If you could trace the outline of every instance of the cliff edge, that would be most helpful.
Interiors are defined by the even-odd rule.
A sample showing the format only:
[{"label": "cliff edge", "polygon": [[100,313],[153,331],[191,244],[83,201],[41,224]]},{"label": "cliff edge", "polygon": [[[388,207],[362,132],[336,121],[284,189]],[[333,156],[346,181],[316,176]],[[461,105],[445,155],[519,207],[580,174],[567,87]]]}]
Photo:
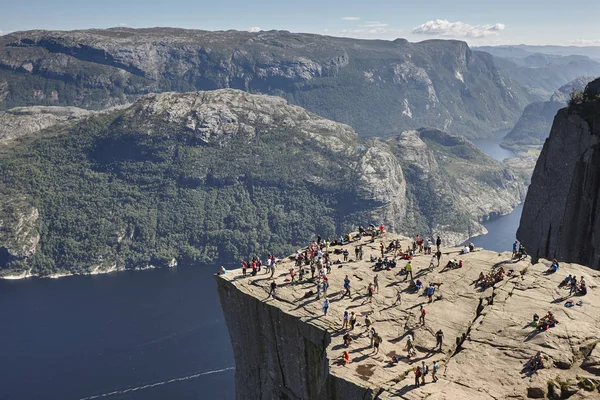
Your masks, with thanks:
[{"label": "cliff edge", "polygon": [[[597,385],[600,381],[600,349],[596,347],[599,322],[595,317],[595,306],[600,300],[596,287],[600,279],[599,272],[577,265],[561,265],[560,273],[546,276],[544,264],[531,265],[528,261],[511,262],[509,254],[478,250],[460,257],[456,248],[444,248],[440,266],[429,268],[430,256],[418,255],[413,259],[413,272],[425,287],[430,283],[439,284],[430,304],[423,292],[413,292],[398,272],[407,261],[390,270],[374,271],[370,262],[352,260],[333,265],[328,275],[330,286],[327,294],[330,304],[327,316],[322,313],[323,298],[317,299],[315,282],[310,278],[310,269],[302,282],[291,283],[286,279],[294,262],[289,258],[279,262],[274,276],[277,286],[275,299],[268,296],[271,281],[263,270],[255,276],[243,276],[241,270],[233,270],[216,277],[219,295],[231,337],[236,363],[236,387],[237,399],[489,399],[523,399],[576,393],[576,398],[598,398]],[[566,273],[584,277],[589,288],[588,295],[573,300],[583,300],[582,305],[567,308],[568,290],[557,288]],[[372,255],[380,255],[380,244],[388,245],[396,236],[385,235],[374,242],[367,238],[330,249],[333,261],[337,259],[336,250],[347,249],[353,255],[356,246],[363,245],[365,261]],[[437,361],[439,366],[438,381],[433,383],[429,374],[424,385],[415,388],[413,369],[424,361],[432,371],[432,362]],[[548,311],[553,312],[560,324],[545,331],[538,331],[531,323],[533,313],[543,315]],[[504,279],[486,289],[473,284],[480,274],[496,273],[500,267],[506,272]],[[377,354],[371,348],[365,322],[367,314],[383,341]],[[524,370],[525,363],[540,350],[546,366],[534,373]],[[341,329],[344,310],[357,313],[357,325],[351,330]],[[410,361],[406,356],[406,344],[409,333],[414,337],[417,353]],[[443,271],[443,267],[452,258],[464,260],[464,268]],[[370,302],[367,295],[367,286],[378,275],[379,287]],[[344,276],[350,278],[351,298],[342,297]],[[444,334],[442,350],[436,351],[436,332],[441,329]],[[342,365],[339,360],[346,349],[352,358],[348,365]],[[419,323],[420,305],[426,308],[425,324]],[[349,347],[344,346],[343,337],[347,332],[353,340]],[[391,364],[391,357],[399,355],[399,363]],[[405,249],[410,241],[404,238],[401,242]]]},{"label": "cliff edge", "polygon": [[600,196],[600,78],[588,84],[582,98],[574,99],[568,107],[559,111],[555,118],[550,135],[545,143],[535,168],[526,199],[517,236],[527,248],[534,261],[541,257],[580,263],[596,269],[600,268],[600,235],[595,234],[600,230],[600,207],[598,203]]}]

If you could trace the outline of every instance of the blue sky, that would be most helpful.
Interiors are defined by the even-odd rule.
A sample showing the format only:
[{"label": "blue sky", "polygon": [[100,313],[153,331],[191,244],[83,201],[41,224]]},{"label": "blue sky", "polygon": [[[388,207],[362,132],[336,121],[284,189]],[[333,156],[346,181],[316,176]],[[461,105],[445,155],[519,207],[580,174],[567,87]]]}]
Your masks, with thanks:
[{"label": "blue sky", "polygon": [[456,38],[465,40],[472,45],[497,44],[559,44],[600,45],[600,0],[578,0],[575,4],[562,0],[506,0],[502,1],[486,0],[412,0],[372,0],[368,2],[355,0],[303,0],[265,0],[258,2],[243,0],[171,0],[167,1],[149,0],[108,0],[100,1],[68,0],[29,0],[0,6],[0,31],[6,32],[30,29],[65,29],[102,28],[118,26],[142,27],[165,26],[212,30],[284,29],[294,32],[306,32],[340,36],[389,39],[401,37],[416,41],[432,38]]}]

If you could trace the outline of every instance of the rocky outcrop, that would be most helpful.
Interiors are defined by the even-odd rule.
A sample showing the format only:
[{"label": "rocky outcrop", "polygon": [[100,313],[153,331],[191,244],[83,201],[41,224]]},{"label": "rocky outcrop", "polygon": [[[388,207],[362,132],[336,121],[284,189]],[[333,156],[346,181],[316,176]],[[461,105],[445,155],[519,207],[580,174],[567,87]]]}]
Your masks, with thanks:
[{"label": "rocky outcrop", "polygon": [[4,112],[0,112],[0,145],[5,144],[21,136],[25,136],[54,126],[62,123],[75,121],[89,115],[89,111],[74,107],[69,107],[36,106],[32,107],[24,107],[14,108]]},{"label": "rocky outcrop", "polygon": [[40,240],[39,227],[38,229],[39,210],[31,205],[29,199],[21,195],[14,195],[12,196],[2,195],[0,205],[0,265],[13,261],[30,257],[36,253]]},{"label": "rocky outcrop", "polygon": [[[600,299],[597,289],[600,277],[597,272],[575,264],[561,264],[562,271],[585,277],[590,289],[581,306],[564,307],[568,290],[557,287],[565,274],[544,275],[544,264],[531,265],[528,261],[511,262],[509,253],[500,254],[481,250],[457,257],[457,249],[443,248],[442,266],[451,258],[461,258],[466,265],[463,269],[443,271],[441,267],[428,268],[430,257],[418,254],[413,261],[413,272],[424,282],[441,282],[431,303],[420,293],[411,291],[396,270],[373,272],[371,263],[353,260],[334,266],[328,275],[330,307],[325,317],[321,309],[323,298],[317,300],[315,283],[310,279],[291,284],[286,278],[293,262],[287,259],[279,262],[275,277],[277,286],[275,299],[268,296],[271,280],[265,275],[243,277],[240,270],[230,270],[223,276],[216,276],[218,290],[232,342],[236,364],[236,395],[238,399],[301,399],[398,398],[414,400],[426,398],[453,399],[521,399],[546,397],[550,386],[591,398],[599,396],[593,382],[598,380],[587,367],[593,357],[590,353],[597,341],[598,322],[595,316],[595,305]],[[415,388],[413,369],[424,360],[431,370],[434,360],[439,363],[438,382],[432,383],[430,374],[421,388]],[[484,289],[472,286],[480,272],[487,274],[501,267],[515,273]],[[367,239],[345,245],[353,256],[355,245],[363,245],[366,257],[378,254],[380,241],[387,245],[395,236],[386,235],[372,243]],[[533,313],[544,315],[549,309],[559,321],[558,326],[539,332],[531,323]],[[364,323],[367,314],[383,340],[377,355],[371,347]],[[532,373],[523,367],[538,350],[543,353],[545,368]],[[341,329],[344,310],[356,312],[358,323],[353,330]],[[406,358],[406,341],[408,333],[414,337],[417,352],[412,361]],[[366,296],[367,286],[376,274],[379,280],[379,289],[370,302]],[[351,280],[351,298],[342,297],[342,285],[345,275]],[[435,332],[443,329],[444,339],[441,351],[432,350],[436,347]],[[350,353],[351,361],[346,367],[339,362],[345,349]],[[419,323],[419,305],[424,305],[426,312],[425,324]],[[353,340],[348,348],[343,345],[343,336],[347,332]],[[401,358],[397,364],[390,364],[393,354]],[[409,239],[402,239],[403,248],[409,245]],[[397,302],[397,292],[401,292],[401,303]],[[582,384],[586,379],[592,382],[591,386]]]},{"label": "rocky outcrop", "polygon": [[13,32],[0,38],[0,107],[31,105],[64,105],[88,108],[106,107],[133,101],[150,92],[210,90],[228,88],[280,96],[324,117],[351,125],[362,137],[387,135],[424,126],[432,126],[470,137],[483,137],[513,124],[526,102],[523,89],[499,72],[489,54],[472,52],[465,42],[435,40],[413,43],[400,39],[393,41],[373,41],[274,31],[252,33],[235,31],[215,32],[166,28],[139,29],[114,28],[103,30]]},{"label": "rocky outcrop", "polygon": [[600,268],[600,237],[597,233],[600,226],[598,198],[600,197],[600,154],[598,147],[600,140],[600,79],[588,84],[581,104],[574,104],[560,111],[555,117],[550,136],[544,146],[535,168],[523,211],[518,236],[535,259],[542,257],[580,263],[595,268]]}]

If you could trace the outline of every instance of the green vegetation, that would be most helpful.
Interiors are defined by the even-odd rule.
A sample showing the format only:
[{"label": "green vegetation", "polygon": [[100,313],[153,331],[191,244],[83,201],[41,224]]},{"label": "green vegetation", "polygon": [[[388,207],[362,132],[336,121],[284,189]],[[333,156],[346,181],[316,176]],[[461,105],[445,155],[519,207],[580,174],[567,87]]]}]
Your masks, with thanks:
[{"label": "green vegetation", "polygon": [[[0,273],[17,272],[32,268],[32,273],[43,275],[66,271],[87,272],[97,265],[135,267],[167,265],[174,257],[180,262],[200,262],[231,261],[254,254],[273,252],[280,256],[287,254],[318,232],[325,236],[339,234],[350,229],[364,217],[363,210],[377,206],[369,201],[360,201],[353,172],[344,168],[345,160],[338,154],[299,139],[301,133],[291,129],[270,133],[258,126],[256,138],[249,140],[240,136],[223,146],[200,144],[192,134],[181,126],[155,121],[152,134],[147,134],[132,120],[113,114],[89,119],[57,135],[22,139],[8,148],[0,148],[0,197],[11,197],[24,194],[39,211],[40,248],[31,258],[10,260],[0,267]],[[304,178],[309,176],[318,177],[323,183],[315,184]],[[326,160],[318,165],[315,159]]]}]

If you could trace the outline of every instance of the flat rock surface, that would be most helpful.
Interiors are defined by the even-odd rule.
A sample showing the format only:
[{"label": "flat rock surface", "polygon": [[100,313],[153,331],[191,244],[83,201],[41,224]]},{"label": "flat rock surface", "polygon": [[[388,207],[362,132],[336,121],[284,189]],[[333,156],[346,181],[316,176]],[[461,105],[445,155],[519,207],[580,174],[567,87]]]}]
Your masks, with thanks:
[{"label": "flat rock surface", "polygon": [[[597,308],[600,298],[597,286],[600,281],[600,272],[578,265],[561,263],[558,273],[546,275],[547,266],[543,263],[531,265],[528,260],[513,262],[510,254],[480,250],[460,256],[457,248],[443,248],[440,265],[429,269],[430,255],[417,254],[412,263],[414,278],[422,280],[424,289],[430,283],[441,283],[430,304],[423,288],[419,293],[411,291],[404,275],[398,274],[408,261],[400,261],[394,270],[374,272],[369,257],[380,255],[380,241],[386,246],[398,236],[385,234],[373,242],[367,237],[343,246],[350,251],[350,261],[334,265],[328,275],[330,285],[327,295],[331,303],[326,317],[322,312],[323,297],[317,299],[316,286],[310,279],[310,268],[301,283],[289,283],[289,270],[295,263],[287,258],[278,262],[275,277],[277,284],[277,299],[267,298],[271,281],[263,270],[256,276],[243,276],[241,269],[230,270],[223,278],[233,282],[238,289],[262,301],[267,301],[308,323],[329,331],[332,339],[326,353],[329,360],[330,373],[361,386],[382,389],[379,398],[427,399],[484,399],[527,398],[528,388],[539,388],[546,393],[549,379],[577,384],[577,377],[598,378],[591,369],[580,368],[585,359],[596,362],[599,322]],[[349,332],[354,340],[348,349],[352,361],[346,366],[340,365],[339,360],[344,351],[342,322],[344,310],[356,312],[358,324]],[[585,277],[588,288],[588,295],[569,297],[569,291],[557,287],[567,274]],[[439,363],[438,382],[433,384],[430,373],[426,378],[426,384],[418,388],[414,386],[414,368],[423,361],[432,369],[433,360]],[[486,274],[501,267],[506,271],[513,270],[515,274],[485,289],[473,285],[481,272]],[[539,332],[531,325],[533,313],[543,316],[551,310],[560,323],[555,327]],[[371,347],[365,325],[365,316],[369,314],[383,342],[377,355]],[[539,350],[544,354],[545,368],[533,374],[523,372],[524,364]],[[406,344],[408,333],[414,334],[417,353],[410,361],[407,357]],[[367,287],[376,274],[379,280],[379,291],[368,302]],[[441,270],[451,258],[464,261],[463,269]],[[435,331],[442,329],[445,337],[442,351],[435,350]],[[350,279],[352,298],[343,297],[343,279],[347,274]],[[353,261],[355,245],[364,245],[364,261]],[[570,299],[584,302],[581,306],[565,307],[565,302]],[[419,322],[420,305],[426,309],[425,325]],[[400,362],[394,366],[389,362],[394,354],[400,355]],[[402,248],[406,249],[411,240],[402,237]],[[600,398],[600,393],[584,392],[579,396],[590,395]],[[341,259],[343,255],[331,254],[331,260]],[[305,294],[312,290],[314,294],[306,299]],[[342,246],[329,248],[331,253]],[[401,292],[401,303],[395,301]]]}]

